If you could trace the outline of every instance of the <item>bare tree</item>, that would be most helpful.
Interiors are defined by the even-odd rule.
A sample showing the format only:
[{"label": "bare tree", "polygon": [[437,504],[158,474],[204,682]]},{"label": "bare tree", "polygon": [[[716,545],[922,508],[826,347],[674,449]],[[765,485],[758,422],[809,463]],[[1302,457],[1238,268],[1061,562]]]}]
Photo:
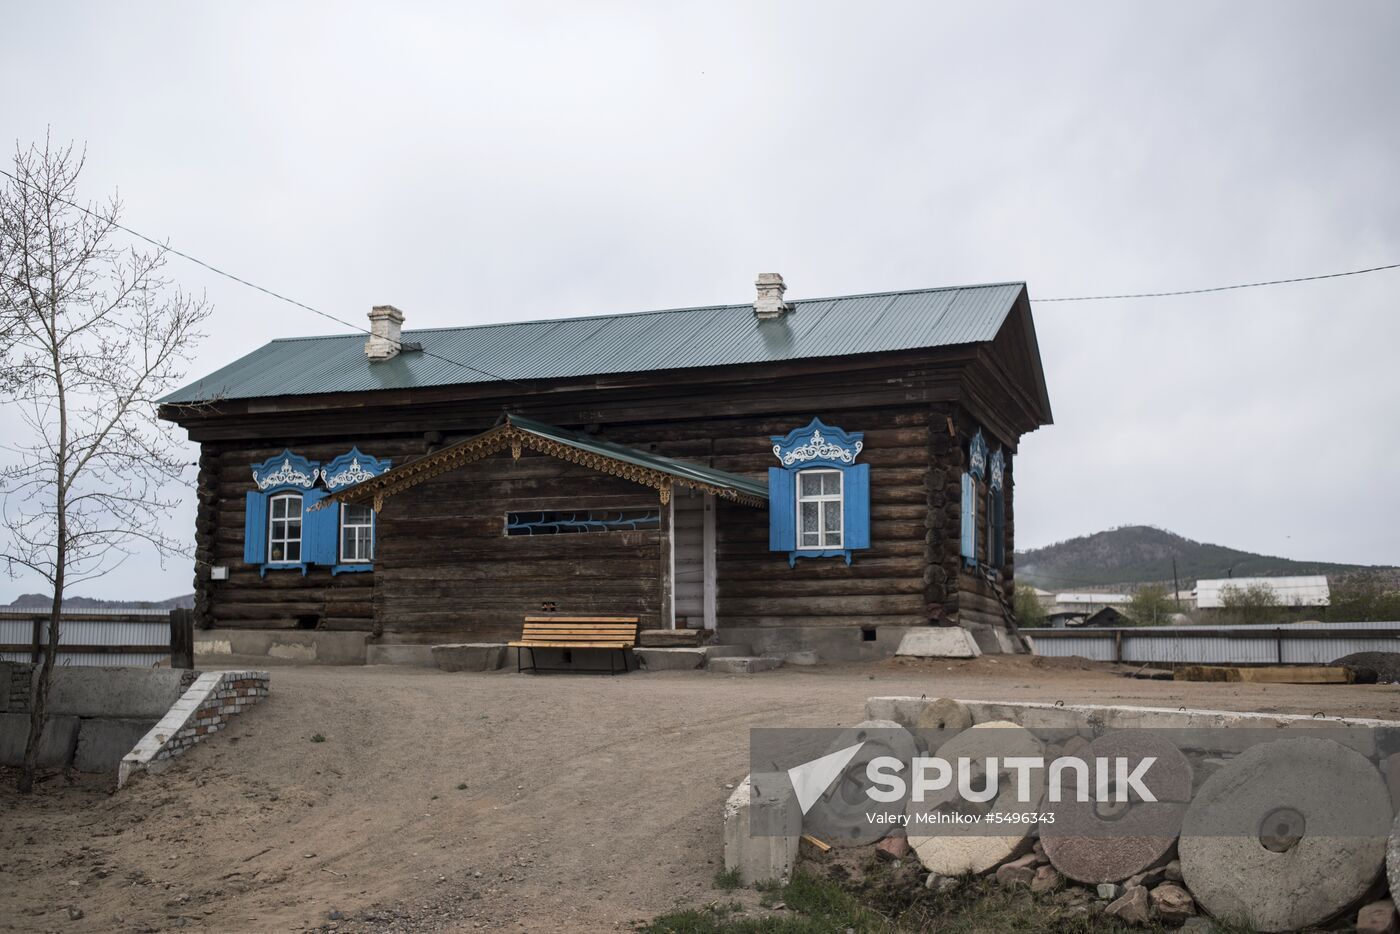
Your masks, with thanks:
[{"label": "bare tree", "polygon": [[11,176],[0,190],[0,347],[6,377],[0,388],[23,427],[0,446],[5,462],[0,471],[0,556],[12,576],[33,572],[52,587],[46,650],[31,692],[31,721],[18,788],[27,794],[32,789],[60,632],[62,602],[67,588],[110,572],[138,547],[154,547],[163,557],[179,553],[177,540],[163,531],[160,523],[178,503],[169,486],[180,481],[180,447],[154,418],[155,399],[179,378],[211,306],[174,288],[162,275],[164,250],[143,251],[118,246],[120,202],[114,197],[101,204],[79,205],[77,187],[85,155],[46,143],[15,151]]}]

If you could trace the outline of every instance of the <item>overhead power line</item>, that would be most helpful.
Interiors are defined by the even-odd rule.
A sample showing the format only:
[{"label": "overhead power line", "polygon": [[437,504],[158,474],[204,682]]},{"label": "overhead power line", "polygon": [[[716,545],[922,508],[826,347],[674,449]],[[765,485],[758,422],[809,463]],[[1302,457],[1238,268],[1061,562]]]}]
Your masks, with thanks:
[{"label": "overhead power line", "polygon": [[[1210,287],[1134,293],[1033,298],[1032,303],[1101,301],[1182,296],[1272,286],[1361,275],[1400,268],[1400,262],[1355,270]],[[369,329],[228,272],[192,255],[107,218],[101,218],[132,236],[202,267],[220,276],[359,332],[372,335]],[[432,352],[418,345],[410,345],[395,340],[400,350],[408,348],[429,357],[497,380],[524,386],[523,382]],[[93,217],[99,216],[89,208],[66,199],[57,198],[61,202]],[[34,185],[1,168],[0,174],[18,183],[38,190]]]},{"label": "overhead power line", "polygon": [[[87,207],[66,199],[54,196],[57,200],[88,215],[102,220],[134,237],[204,268],[220,276],[352,329],[372,336],[372,332],[366,328],[228,272],[194,256],[179,250],[115,221],[97,214]],[[401,351],[406,348],[423,355],[497,380],[524,386],[522,382],[429,351],[420,345],[391,340]],[[1,174],[20,184],[37,191],[42,190],[6,170],[0,169]]]},{"label": "overhead power line", "polygon": [[1400,263],[1385,265],[1348,271],[1316,275],[1202,288],[1140,293],[1042,298],[1032,298],[1033,303],[1092,301],[1166,297],[1208,293],[1295,283],[1360,275],[1400,268]]}]

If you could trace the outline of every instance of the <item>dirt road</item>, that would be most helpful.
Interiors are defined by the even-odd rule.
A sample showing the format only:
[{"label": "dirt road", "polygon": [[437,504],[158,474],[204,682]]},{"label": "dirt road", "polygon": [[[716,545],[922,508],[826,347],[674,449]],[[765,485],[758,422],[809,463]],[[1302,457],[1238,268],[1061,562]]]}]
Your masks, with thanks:
[{"label": "dirt road", "polygon": [[270,698],[160,776],[145,777],[115,796],[90,782],[54,777],[32,798],[18,798],[9,774],[0,793],[0,930],[147,931],[187,928],[228,932],[304,930],[334,923],[337,930],[613,930],[672,908],[724,897],[711,886],[721,860],[720,809],[731,785],[746,773],[747,729],[759,726],[835,726],[861,720],[864,697],[883,694],[1112,703],[1400,717],[1400,690],[1392,686],[1265,686],[1137,681],[1055,662],[986,658],[973,662],[783,670],[751,677],[698,672],[636,673],[624,677],[455,674],[408,668],[276,667]]}]

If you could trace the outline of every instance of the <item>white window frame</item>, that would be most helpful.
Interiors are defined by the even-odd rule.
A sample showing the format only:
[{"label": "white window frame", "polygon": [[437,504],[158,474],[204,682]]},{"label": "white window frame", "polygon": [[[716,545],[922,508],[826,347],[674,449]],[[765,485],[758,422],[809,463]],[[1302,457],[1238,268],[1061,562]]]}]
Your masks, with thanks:
[{"label": "white window frame", "polygon": [[[298,565],[304,563],[304,554],[305,520],[302,494],[295,492],[280,492],[268,497],[268,529],[267,560],[269,564],[279,564]],[[275,537],[276,522],[290,523],[294,518],[297,523],[299,531],[295,538],[288,537],[280,538]],[[273,559],[274,548],[281,544],[283,556],[287,555],[287,546],[294,541],[298,546],[298,557],[294,560],[286,558]],[[280,501],[294,501],[295,501],[294,517],[293,510],[288,510],[288,516],[281,518],[275,518],[276,504]]]},{"label": "white window frame", "polygon": [[[796,509],[796,540],[797,550],[816,551],[839,550],[844,548],[845,515],[844,504],[844,472],[838,469],[828,468],[813,468],[797,472],[795,479]],[[818,511],[817,545],[803,545],[804,535],[803,504],[807,502],[825,503],[834,501],[840,504],[841,526],[837,532],[839,540],[834,544],[824,542],[828,531],[823,525],[824,509],[819,504]],[[839,492],[835,494],[814,494],[804,495],[802,491],[802,479],[806,475],[832,474],[838,477]]]},{"label": "white window frame", "polygon": [[[359,523],[349,524],[345,520],[350,504],[341,503],[340,522],[338,528],[337,555],[338,563],[345,564],[369,564],[373,562],[374,552],[374,535],[375,515],[372,509],[369,510],[369,521],[367,525]],[[347,527],[354,528],[369,528],[369,555],[362,558],[349,558],[344,554],[345,538],[344,533]]]}]

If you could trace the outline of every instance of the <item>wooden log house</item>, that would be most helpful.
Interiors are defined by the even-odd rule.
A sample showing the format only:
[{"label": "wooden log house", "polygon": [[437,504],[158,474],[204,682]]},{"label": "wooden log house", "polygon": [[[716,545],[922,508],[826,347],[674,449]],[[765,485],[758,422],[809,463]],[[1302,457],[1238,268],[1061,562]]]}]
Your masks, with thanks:
[{"label": "wooden log house", "polygon": [[1013,584],[1014,462],[1019,438],[1052,420],[1026,287],[1013,283],[788,301],[780,275],[763,274],[752,304],[402,332],[403,314],[389,305],[372,310],[370,339],[348,335],[279,339],[165,398],[159,412],[200,444],[196,530],[196,626],[215,629],[357,631],[380,643],[503,642],[519,634],[523,616],[545,614],[640,616],[644,628],[695,627],[763,651],[814,649],[829,660],[889,654],[908,627],[962,624],[989,652],[1017,650],[1009,619]]}]

